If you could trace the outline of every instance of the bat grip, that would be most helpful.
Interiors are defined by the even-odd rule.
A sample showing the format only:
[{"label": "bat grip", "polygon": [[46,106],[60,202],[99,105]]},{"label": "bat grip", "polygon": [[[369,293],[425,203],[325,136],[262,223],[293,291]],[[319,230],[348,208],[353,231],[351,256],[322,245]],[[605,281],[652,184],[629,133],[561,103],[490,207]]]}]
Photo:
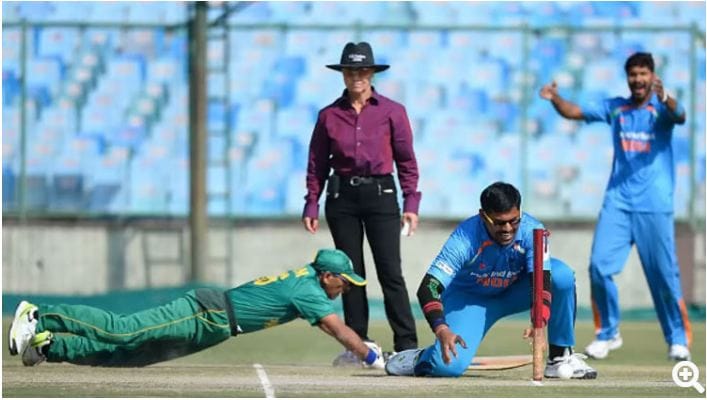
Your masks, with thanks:
[{"label": "bat grip", "polygon": [[535,328],[533,332],[533,381],[542,381],[544,373],[544,360],[545,338],[545,328]]}]

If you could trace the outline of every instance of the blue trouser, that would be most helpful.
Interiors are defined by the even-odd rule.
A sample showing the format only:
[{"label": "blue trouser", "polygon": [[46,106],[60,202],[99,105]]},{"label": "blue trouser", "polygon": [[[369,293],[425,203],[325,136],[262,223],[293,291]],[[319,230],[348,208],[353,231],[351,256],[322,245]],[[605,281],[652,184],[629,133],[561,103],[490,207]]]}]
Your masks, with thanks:
[{"label": "blue trouser", "polygon": [[636,244],[638,252],[665,339],[668,344],[676,344],[689,345],[690,327],[681,290],[679,269],[675,252],[674,222],[672,213],[657,213],[629,212],[605,205],[601,210],[595,231],[589,270],[590,275],[592,304],[595,315],[596,338],[600,340],[607,340],[615,336],[619,330],[619,308],[617,287],[613,280],[613,275],[620,273],[623,269],[632,245]]},{"label": "blue trouser", "polygon": [[[470,364],[482,340],[491,327],[501,318],[530,309],[531,301],[531,274],[526,274],[499,295],[491,296],[474,293],[452,285],[442,293],[442,300],[445,312],[446,321],[452,331],[462,337],[467,345],[466,350],[457,344],[458,355],[448,364],[444,364],[439,341],[424,349],[415,366],[415,375],[427,376],[453,377],[462,375]],[[574,324],[576,312],[576,297],[574,271],[559,259],[551,258],[552,293],[551,314],[548,324],[548,340],[550,344],[566,347],[574,345]]]}]

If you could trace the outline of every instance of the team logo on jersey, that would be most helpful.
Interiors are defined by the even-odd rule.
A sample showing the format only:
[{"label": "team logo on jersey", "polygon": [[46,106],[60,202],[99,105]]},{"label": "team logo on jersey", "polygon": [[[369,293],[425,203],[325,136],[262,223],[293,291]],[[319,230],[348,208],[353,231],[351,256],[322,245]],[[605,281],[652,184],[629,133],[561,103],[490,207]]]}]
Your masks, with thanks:
[{"label": "team logo on jersey", "polygon": [[642,132],[625,132],[621,131],[620,136],[622,149],[626,152],[630,152],[647,153],[651,151],[651,142],[655,139],[655,135],[650,133]]},{"label": "team logo on jersey", "polygon": [[445,262],[440,260],[435,262],[435,266],[448,275],[452,276],[454,273],[454,269]]}]

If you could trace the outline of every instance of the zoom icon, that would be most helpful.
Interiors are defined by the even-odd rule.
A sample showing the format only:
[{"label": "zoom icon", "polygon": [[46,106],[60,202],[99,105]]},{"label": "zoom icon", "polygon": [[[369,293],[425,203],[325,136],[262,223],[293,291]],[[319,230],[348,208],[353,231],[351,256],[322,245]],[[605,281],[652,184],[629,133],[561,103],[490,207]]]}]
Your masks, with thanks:
[{"label": "zoom icon", "polygon": [[698,382],[699,376],[699,370],[695,363],[688,361],[680,361],[672,368],[672,377],[675,384],[682,388],[694,387],[701,395],[705,392],[705,388]]}]

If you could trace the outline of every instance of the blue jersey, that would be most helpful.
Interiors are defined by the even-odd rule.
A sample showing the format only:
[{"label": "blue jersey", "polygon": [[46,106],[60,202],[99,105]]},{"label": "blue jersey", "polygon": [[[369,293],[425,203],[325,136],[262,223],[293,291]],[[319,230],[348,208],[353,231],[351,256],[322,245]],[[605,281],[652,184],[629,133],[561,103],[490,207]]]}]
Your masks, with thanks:
[{"label": "blue jersey", "polygon": [[[627,211],[652,212],[673,212],[673,194],[675,183],[675,170],[672,143],[672,135],[675,122],[675,117],[654,93],[649,102],[639,108],[634,107],[630,99],[618,97],[607,99],[600,103],[587,104],[580,107],[586,122],[603,121],[612,126],[614,156],[611,175],[606,191],[605,202]],[[682,115],[685,111],[680,107],[676,113]]]},{"label": "blue jersey", "polygon": [[[475,293],[493,295],[504,291],[523,275],[533,271],[533,229],[545,228],[538,220],[526,213],[522,213],[521,221],[513,242],[504,246],[497,243],[490,237],[480,216],[476,215],[464,221],[453,231],[427,272],[441,282],[445,288],[455,285]],[[543,269],[550,271],[549,252],[544,260]]]}]

